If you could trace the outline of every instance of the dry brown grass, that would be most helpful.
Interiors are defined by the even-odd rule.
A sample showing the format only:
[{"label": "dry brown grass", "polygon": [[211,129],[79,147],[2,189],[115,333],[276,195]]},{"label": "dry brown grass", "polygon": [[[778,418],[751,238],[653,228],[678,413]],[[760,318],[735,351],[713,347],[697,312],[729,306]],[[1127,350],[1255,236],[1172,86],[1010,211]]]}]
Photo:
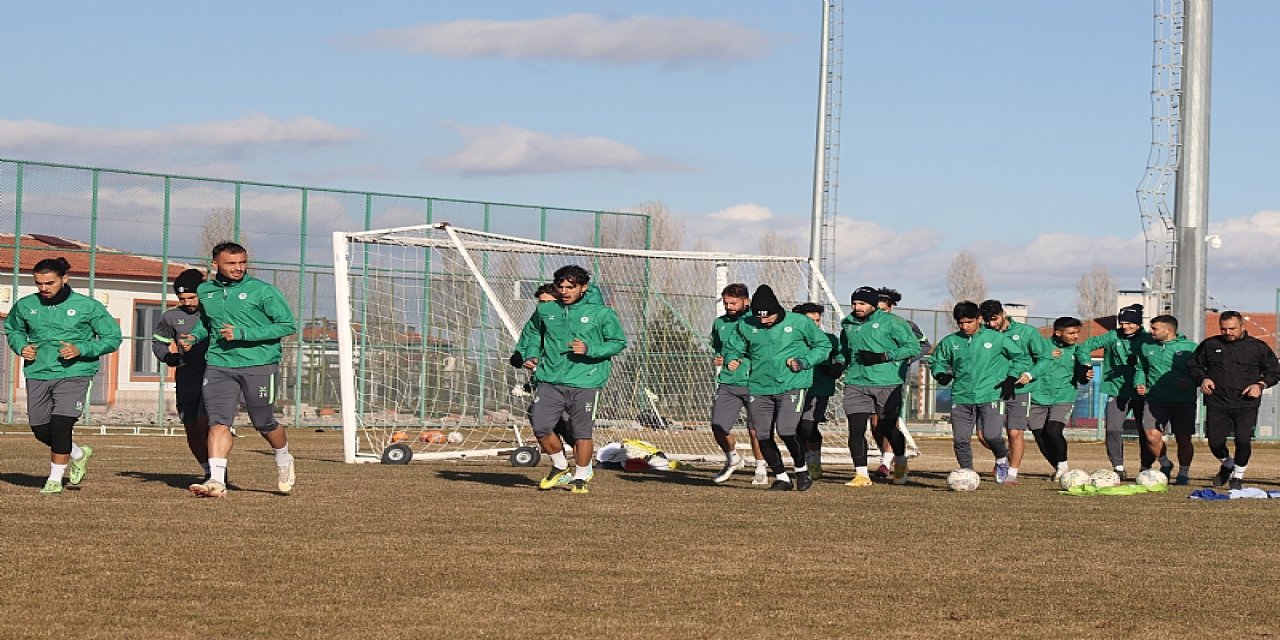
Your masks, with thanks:
[{"label": "dry brown grass", "polygon": [[[39,444],[27,436],[0,436],[0,638],[542,638],[1058,638],[1276,637],[1279,633],[1280,501],[1199,502],[1185,499],[1190,489],[1177,487],[1168,495],[1074,498],[1052,492],[1032,444],[1021,485],[957,494],[945,490],[944,473],[954,466],[948,441],[927,441],[909,486],[842,487],[849,471],[838,468],[808,493],[772,494],[750,487],[746,475],[721,488],[710,484],[711,468],[664,475],[599,471],[590,495],[535,491],[541,469],[516,469],[504,463],[418,463],[404,467],[342,465],[337,433],[294,432],[300,479],[294,496],[273,495],[273,465],[266,446],[254,436],[237,441],[231,479],[242,488],[223,500],[194,499],[183,490],[194,468],[180,438],[83,436],[98,451],[83,487],[52,498],[36,494],[46,470]],[[1258,487],[1280,489],[1280,449],[1260,448],[1250,469]],[[1088,469],[1105,465],[1100,444],[1072,444],[1073,462]],[[1213,467],[1201,444],[1198,487]]]}]

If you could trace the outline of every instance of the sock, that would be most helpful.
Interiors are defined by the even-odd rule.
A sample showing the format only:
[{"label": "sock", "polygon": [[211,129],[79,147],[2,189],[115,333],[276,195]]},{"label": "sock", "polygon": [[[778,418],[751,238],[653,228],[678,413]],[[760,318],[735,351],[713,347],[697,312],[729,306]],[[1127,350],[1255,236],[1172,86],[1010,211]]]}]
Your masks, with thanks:
[{"label": "sock", "polygon": [[1018,468],[1014,467],[1010,467],[1008,471],[1008,478],[1016,478],[1018,475]]},{"label": "sock", "polygon": [[902,464],[907,464],[907,456],[903,455],[904,456],[894,456],[892,461],[895,465]]},{"label": "sock", "polygon": [[860,466],[855,469],[857,475],[864,476],[869,476],[868,467],[866,466]]},{"label": "sock", "polygon": [[776,476],[776,480],[786,482],[790,482],[790,478],[786,472],[782,472]]},{"label": "sock", "polygon": [[278,467],[292,462],[293,458],[289,451],[287,442],[284,447],[277,449],[273,449],[275,456],[275,461]]},{"label": "sock", "polygon": [[1233,458],[1229,456],[1221,460],[1221,466],[1230,469],[1234,468],[1235,464]]},{"label": "sock", "polygon": [[894,461],[894,456],[891,450],[882,454],[882,466],[888,467],[892,465]]},{"label": "sock", "polygon": [[1114,469],[1117,473],[1123,473],[1125,469],[1123,465],[1116,465],[1115,464]]},{"label": "sock", "polygon": [[1068,461],[1064,460],[1057,463],[1057,470],[1061,472],[1065,472],[1069,470]]},{"label": "sock", "polygon": [[808,472],[807,465],[808,464],[800,466],[799,466],[794,469],[794,470],[797,474],[802,473],[806,473]]},{"label": "sock", "polygon": [[554,468],[560,470],[566,469],[568,466],[568,462],[563,450],[561,451],[550,455],[551,461]]},{"label": "sock", "polygon": [[48,479],[50,481],[61,482],[64,476],[67,465],[65,464],[50,464],[50,471]]},{"label": "sock", "polygon": [[590,480],[593,475],[593,469],[591,464],[576,466],[573,475],[573,480]]},{"label": "sock", "polygon": [[1157,459],[1162,466],[1166,466],[1172,463],[1167,456],[1167,454],[1164,455],[1162,455]]},{"label": "sock", "polygon": [[1240,466],[1238,465],[1233,467],[1231,478],[1243,480],[1247,466]]},{"label": "sock", "polygon": [[210,480],[225,484],[226,478],[227,458],[209,458],[210,474]]},{"label": "sock", "polygon": [[767,468],[767,463],[763,460],[762,459],[756,461],[756,466],[757,470],[761,469],[762,468]]},{"label": "sock", "polygon": [[995,461],[997,465],[1003,464],[1007,464],[1008,462],[1008,458],[1006,457],[1001,457],[996,459],[996,461]]},{"label": "sock", "polygon": [[1189,466],[1181,466],[1178,471],[1178,477],[1185,478],[1189,477]]},{"label": "sock", "polygon": [[83,451],[77,444],[73,442],[71,452],[70,450],[70,455],[72,459],[79,459],[83,457]]}]

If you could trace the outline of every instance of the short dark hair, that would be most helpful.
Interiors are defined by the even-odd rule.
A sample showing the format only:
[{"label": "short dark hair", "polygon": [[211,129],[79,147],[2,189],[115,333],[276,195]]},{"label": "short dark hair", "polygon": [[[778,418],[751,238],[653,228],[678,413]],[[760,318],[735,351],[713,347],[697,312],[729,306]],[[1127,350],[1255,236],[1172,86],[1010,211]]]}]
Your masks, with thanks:
[{"label": "short dark hair", "polygon": [[1159,315],[1152,318],[1149,322],[1153,324],[1159,323],[1168,325],[1176,330],[1178,327],[1178,321],[1174,316],[1165,314],[1167,315]]},{"label": "short dark hair", "polygon": [[550,295],[559,297],[554,283],[546,283],[541,285],[540,285],[534,293],[535,298],[541,295]]},{"label": "short dark hair", "polygon": [[902,298],[901,293],[894,289],[887,287],[882,287],[877,290],[877,294],[880,300],[887,302],[892,306],[896,306],[901,302]]},{"label": "short dark hair", "polygon": [[1053,330],[1056,331],[1074,327],[1082,327],[1083,323],[1081,320],[1075,317],[1067,316],[1056,318],[1053,325]]},{"label": "short dark hair", "polygon": [[726,296],[737,298],[749,298],[749,291],[747,286],[743,283],[732,283],[726,286],[725,286],[721,293],[721,297]]},{"label": "short dark hair", "polygon": [[46,258],[39,261],[32,269],[32,274],[45,273],[55,273],[59,276],[65,276],[70,268],[70,263],[63,257],[60,256],[52,258]]},{"label": "short dark hair", "polygon": [[954,319],[958,321],[962,319],[972,319],[980,317],[979,306],[971,301],[965,300],[954,305],[952,314]]},{"label": "short dark hair", "polygon": [[574,284],[587,284],[590,280],[590,274],[583,268],[577,265],[567,265],[556,270],[553,275],[553,282],[558,284],[562,281],[568,281]]},{"label": "short dark hair", "polygon": [[821,314],[825,311],[825,307],[820,304],[812,302],[806,302],[795,305],[792,309],[792,312],[803,314],[814,313]]},{"label": "short dark hair", "polygon": [[229,253],[234,255],[241,254],[247,254],[246,248],[238,243],[229,241],[216,244],[211,251],[211,257],[216,260],[221,253]]},{"label": "short dark hair", "polygon": [[1226,320],[1234,319],[1239,320],[1243,323],[1243,316],[1237,311],[1232,310],[1228,310],[1221,313],[1219,317],[1219,322]]},{"label": "short dark hair", "polygon": [[988,299],[980,303],[979,308],[981,316],[986,320],[989,320],[1000,314],[1004,313],[1004,309],[1000,300]]}]

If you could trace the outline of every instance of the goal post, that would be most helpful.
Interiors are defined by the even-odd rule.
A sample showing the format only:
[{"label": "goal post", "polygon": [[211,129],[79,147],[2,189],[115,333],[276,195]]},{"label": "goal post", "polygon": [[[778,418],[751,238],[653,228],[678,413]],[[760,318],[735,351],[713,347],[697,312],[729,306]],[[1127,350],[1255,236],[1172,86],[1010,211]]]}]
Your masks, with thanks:
[{"label": "goal post", "polygon": [[[532,293],[563,265],[578,264],[591,273],[591,285],[619,315],[629,346],[613,360],[611,377],[596,403],[596,443],[635,438],[652,442],[674,459],[720,459],[708,419],[716,384],[708,337],[713,319],[722,312],[719,293],[727,283],[769,284],[787,308],[806,300],[813,283],[822,293],[826,330],[835,333],[843,311],[823,278],[807,258],[575,246],[435,224],[333,234],[345,461],[390,462],[514,454],[513,464],[538,463],[527,419],[529,373],[508,363],[521,330],[537,305]],[[834,401],[829,445],[844,444],[846,429]]]}]

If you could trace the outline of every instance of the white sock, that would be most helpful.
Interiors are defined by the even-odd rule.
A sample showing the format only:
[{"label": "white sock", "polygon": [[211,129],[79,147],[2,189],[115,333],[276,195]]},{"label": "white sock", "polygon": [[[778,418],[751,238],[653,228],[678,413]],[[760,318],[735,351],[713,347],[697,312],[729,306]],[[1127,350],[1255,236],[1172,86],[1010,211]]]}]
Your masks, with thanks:
[{"label": "white sock", "polygon": [[765,461],[761,460],[757,460],[756,464],[756,468],[757,470],[767,468],[767,464]]},{"label": "white sock", "polygon": [[593,475],[593,469],[591,464],[583,465],[576,466],[574,471],[573,480],[590,480]]},{"label": "white sock", "polygon": [[1247,466],[1240,466],[1238,465],[1233,467],[1231,478],[1243,480]]},{"label": "white sock", "polygon": [[894,454],[890,451],[882,454],[882,465],[888,467],[893,464],[894,460]]},{"label": "white sock", "polygon": [[1115,464],[1114,469],[1117,473],[1123,473],[1125,469],[1123,465],[1116,465]]},{"label": "white sock", "polygon": [[1068,462],[1064,460],[1057,463],[1057,470],[1060,472],[1065,472],[1069,470]]},{"label": "white sock", "polygon": [[806,465],[800,466],[795,468],[794,470],[797,474],[802,473],[807,473],[808,469],[807,468],[807,463]]},{"label": "white sock", "polygon": [[225,484],[226,478],[227,458],[219,458],[209,457],[210,476],[210,480]]},{"label": "white sock", "polygon": [[864,476],[869,476],[868,467],[866,466],[858,466],[855,470],[857,475]]},{"label": "white sock", "polygon": [[997,465],[1002,464],[1007,464],[1008,462],[1008,458],[1006,457],[1001,457],[996,459],[996,461],[995,461]]},{"label": "white sock", "polygon": [[284,447],[277,449],[273,449],[277,466],[281,466],[287,464],[293,460],[293,456],[289,453],[288,443]]},{"label": "white sock", "polygon": [[790,479],[787,473],[785,471],[777,475],[775,479],[779,481],[790,482]]},{"label": "white sock", "polygon": [[72,459],[79,459],[83,457],[83,451],[77,444],[73,442],[71,450],[70,455]]},{"label": "white sock", "polygon": [[1008,478],[1016,478],[1018,475],[1018,468],[1014,467],[1010,467],[1008,471]]},{"label": "white sock", "polygon": [[64,476],[67,465],[65,464],[55,464],[51,463],[48,481],[61,482]]},{"label": "white sock", "polygon": [[741,461],[741,456],[736,452],[726,452],[726,464],[733,465],[738,465]]},{"label": "white sock", "polygon": [[562,451],[549,455],[554,468],[560,470],[567,469],[568,463],[566,456],[563,450]]}]

